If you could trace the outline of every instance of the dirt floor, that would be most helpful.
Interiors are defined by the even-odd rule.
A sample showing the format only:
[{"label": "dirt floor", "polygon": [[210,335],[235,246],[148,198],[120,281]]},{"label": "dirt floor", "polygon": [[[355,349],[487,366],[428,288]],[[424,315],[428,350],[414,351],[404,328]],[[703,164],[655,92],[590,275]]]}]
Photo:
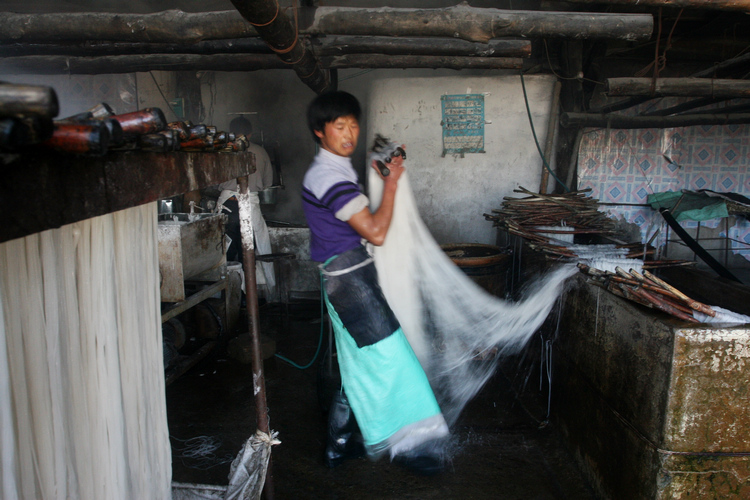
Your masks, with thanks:
[{"label": "dirt floor", "polygon": [[[452,430],[452,460],[445,472],[437,476],[419,476],[385,460],[373,463],[364,458],[350,460],[333,469],[325,468],[322,458],[325,446],[325,418],[318,392],[320,354],[310,368],[299,369],[274,356],[264,361],[270,425],[282,443],[273,448],[271,467],[274,499],[591,499],[595,498],[553,428],[544,424],[547,393],[527,382],[522,397],[517,397],[518,380],[526,380],[526,374],[503,369],[468,406]],[[251,366],[231,359],[221,346],[167,388],[167,408],[173,455],[173,481],[187,483],[226,485],[230,463],[255,428]],[[305,300],[286,307],[276,305],[261,307],[261,332],[276,343],[276,353],[304,366],[314,358],[319,342],[321,353],[328,347],[327,326],[321,327],[319,302]]]}]

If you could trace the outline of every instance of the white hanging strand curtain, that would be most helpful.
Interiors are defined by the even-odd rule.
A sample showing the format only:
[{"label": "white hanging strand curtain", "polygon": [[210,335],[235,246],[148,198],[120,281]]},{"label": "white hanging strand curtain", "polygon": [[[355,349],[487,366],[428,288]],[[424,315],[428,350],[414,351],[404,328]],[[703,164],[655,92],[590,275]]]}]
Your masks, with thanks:
[{"label": "white hanging strand curtain", "polygon": [[0,244],[0,454],[0,496],[4,499],[171,499],[171,456],[167,425],[161,332],[158,260],[156,236],[157,218],[155,202]]},{"label": "white hanging strand curtain", "polygon": [[[380,285],[429,379],[448,424],[454,423],[464,406],[493,374],[497,364],[495,353],[513,352],[523,347],[542,324],[563,290],[565,280],[576,272],[575,266],[561,267],[540,278],[528,288],[524,301],[510,302],[489,294],[463,273],[442,250],[422,221],[405,171],[399,181],[393,216],[385,244],[375,248],[374,255]],[[382,198],[382,180],[372,171],[369,175],[371,209],[377,208]]]}]

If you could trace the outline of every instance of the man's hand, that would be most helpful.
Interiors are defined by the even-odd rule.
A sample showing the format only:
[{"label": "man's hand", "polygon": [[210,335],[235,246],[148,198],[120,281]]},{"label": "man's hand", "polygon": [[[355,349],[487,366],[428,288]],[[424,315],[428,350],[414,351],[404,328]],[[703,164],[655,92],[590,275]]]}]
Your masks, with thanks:
[{"label": "man's hand", "polygon": [[[395,186],[404,169],[403,165],[404,159],[402,155],[391,157],[390,163],[387,163],[386,166],[390,172],[388,176],[383,176],[376,164],[376,160],[372,160],[371,166],[384,181],[387,184],[391,183]],[[401,144],[401,148],[405,150],[405,146]]]},{"label": "man's hand", "polygon": [[371,213],[369,208],[365,208],[360,212],[352,216],[348,222],[361,236],[371,243],[377,246],[382,245],[384,241],[392,219],[394,202],[398,181],[404,170],[403,164],[404,160],[403,156],[392,157],[391,162],[387,164],[390,171],[389,176],[383,176],[377,166],[374,159],[371,165],[384,182],[383,198],[379,207],[375,213]]}]

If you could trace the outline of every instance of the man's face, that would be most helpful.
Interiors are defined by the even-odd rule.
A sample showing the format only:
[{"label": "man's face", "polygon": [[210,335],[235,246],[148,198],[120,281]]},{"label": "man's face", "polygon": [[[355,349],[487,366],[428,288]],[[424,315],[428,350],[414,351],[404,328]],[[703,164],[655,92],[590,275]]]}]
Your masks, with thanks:
[{"label": "man's face", "polygon": [[323,131],[315,131],[315,135],[320,139],[320,143],[322,148],[330,152],[343,157],[351,157],[356,149],[359,133],[359,127],[358,120],[352,115],[337,118],[336,120],[326,123]]}]

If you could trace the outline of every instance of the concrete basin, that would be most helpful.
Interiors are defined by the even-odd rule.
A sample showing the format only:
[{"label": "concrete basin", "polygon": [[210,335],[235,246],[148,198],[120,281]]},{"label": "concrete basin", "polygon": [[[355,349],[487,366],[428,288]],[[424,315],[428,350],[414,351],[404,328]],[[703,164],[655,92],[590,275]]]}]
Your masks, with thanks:
[{"label": "concrete basin", "polygon": [[227,218],[225,214],[200,214],[172,213],[170,214],[159,214],[158,227],[158,242],[161,298],[162,302],[178,302],[185,299],[185,280],[202,280],[213,281],[219,279],[226,264],[226,251],[224,243],[224,229]]}]

